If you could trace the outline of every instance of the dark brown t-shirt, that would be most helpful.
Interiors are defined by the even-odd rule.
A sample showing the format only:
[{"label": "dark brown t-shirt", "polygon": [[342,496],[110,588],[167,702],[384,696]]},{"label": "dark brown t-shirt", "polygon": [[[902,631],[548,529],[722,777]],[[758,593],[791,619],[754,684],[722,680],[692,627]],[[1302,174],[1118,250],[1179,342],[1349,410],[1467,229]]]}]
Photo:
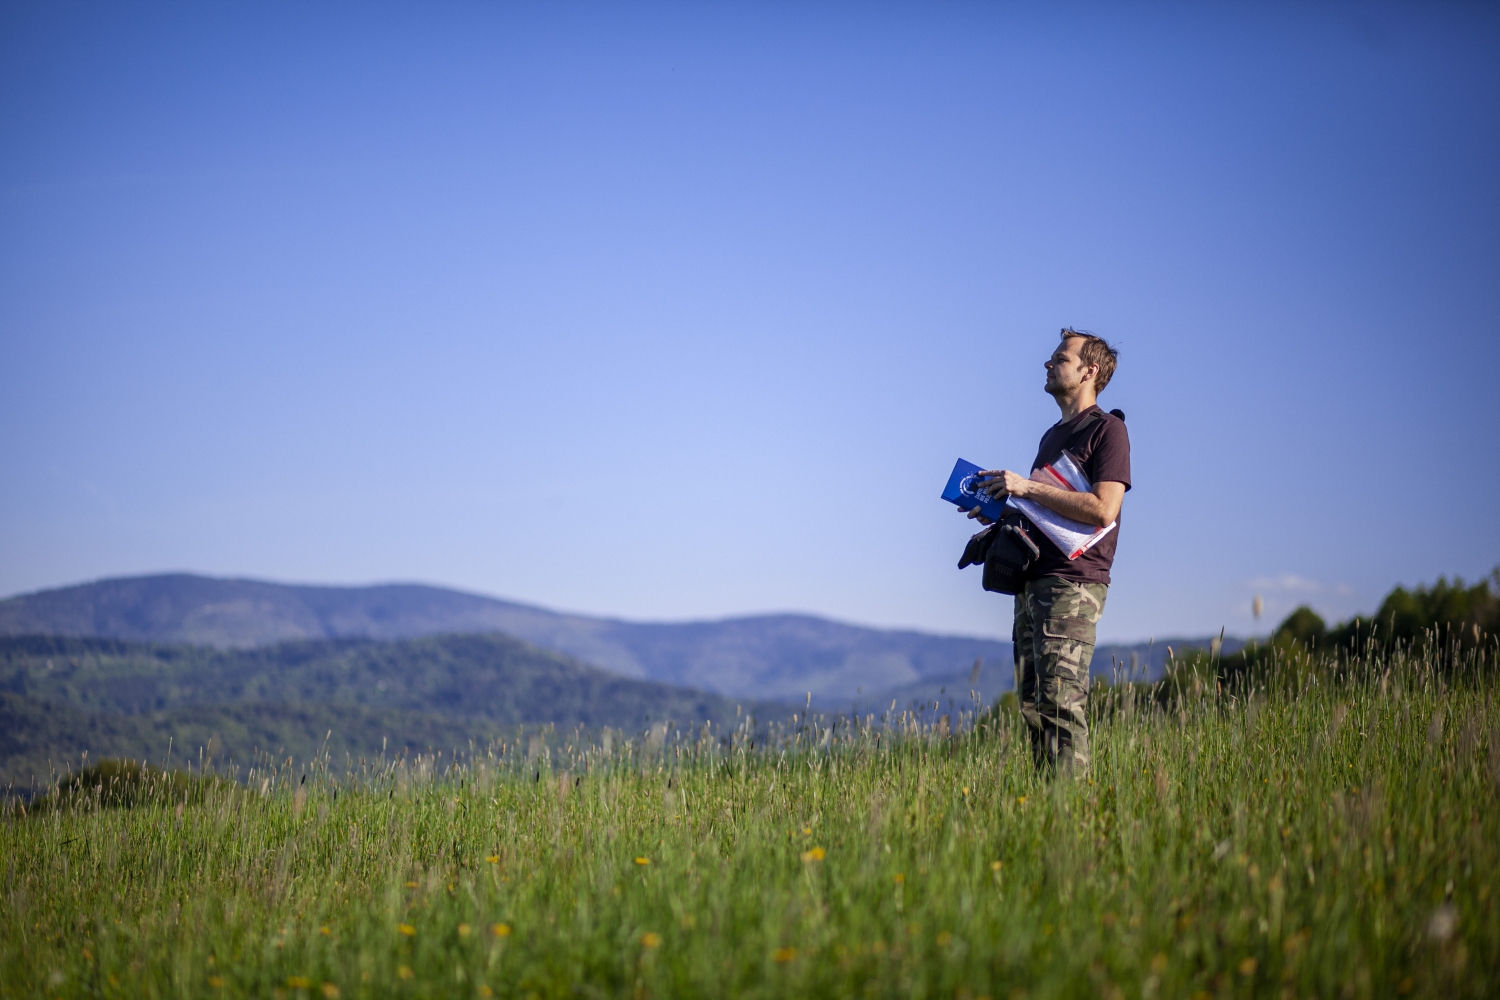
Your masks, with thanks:
[{"label": "dark brown t-shirt", "polygon": [[[1032,471],[1060,459],[1064,449],[1072,455],[1090,483],[1113,481],[1123,483],[1127,491],[1131,488],[1130,449],[1128,434],[1123,420],[1094,406],[1067,422],[1056,424],[1043,435]],[[1029,575],[1033,577],[1056,576],[1076,582],[1109,584],[1111,568],[1121,527],[1117,522],[1116,527],[1084,554],[1072,560],[1038,530],[1031,533],[1042,552]],[[1099,412],[1101,416],[1080,432],[1079,425],[1091,412]]]}]

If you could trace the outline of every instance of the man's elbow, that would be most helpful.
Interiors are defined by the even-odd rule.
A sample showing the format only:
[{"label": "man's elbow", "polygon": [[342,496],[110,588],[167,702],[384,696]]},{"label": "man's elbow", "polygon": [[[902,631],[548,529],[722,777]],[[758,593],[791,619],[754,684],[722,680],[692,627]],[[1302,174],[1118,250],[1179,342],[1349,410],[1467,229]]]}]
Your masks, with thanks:
[{"label": "man's elbow", "polygon": [[1104,528],[1117,521],[1123,501],[1124,489],[1119,483],[1100,484],[1095,494],[1094,512],[1095,516],[1093,522],[1097,527]]}]

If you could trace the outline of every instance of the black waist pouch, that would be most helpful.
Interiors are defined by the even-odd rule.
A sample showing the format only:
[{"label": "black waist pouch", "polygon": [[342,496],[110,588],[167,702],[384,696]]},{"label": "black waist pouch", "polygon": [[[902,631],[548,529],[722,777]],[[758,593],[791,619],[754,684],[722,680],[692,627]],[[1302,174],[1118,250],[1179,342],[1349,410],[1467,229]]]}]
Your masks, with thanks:
[{"label": "black waist pouch", "polygon": [[1010,595],[1018,594],[1023,588],[1029,571],[1039,557],[1041,551],[1029,533],[1035,530],[1021,513],[1008,509],[1001,520],[971,537],[958,564],[959,569],[978,564],[983,564],[982,586],[987,591]]}]

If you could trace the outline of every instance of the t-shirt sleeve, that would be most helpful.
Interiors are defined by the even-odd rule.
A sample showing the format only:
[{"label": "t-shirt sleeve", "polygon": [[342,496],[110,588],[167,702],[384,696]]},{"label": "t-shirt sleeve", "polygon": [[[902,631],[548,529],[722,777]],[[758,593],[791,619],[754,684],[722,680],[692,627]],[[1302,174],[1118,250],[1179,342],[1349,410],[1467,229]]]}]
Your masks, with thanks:
[{"label": "t-shirt sleeve", "polygon": [[1128,491],[1131,487],[1130,448],[1128,433],[1124,422],[1117,419],[1109,419],[1104,422],[1099,439],[1090,458],[1090,480],[1094,482],[1111,481],[1123,483]]}]

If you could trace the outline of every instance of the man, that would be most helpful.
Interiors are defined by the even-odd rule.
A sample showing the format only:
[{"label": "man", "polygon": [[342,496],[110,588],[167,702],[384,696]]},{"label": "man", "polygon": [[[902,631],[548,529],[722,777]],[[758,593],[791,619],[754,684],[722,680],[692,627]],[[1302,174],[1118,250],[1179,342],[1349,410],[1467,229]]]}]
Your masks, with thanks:
[{"label": "man", "polygon": [[[1130,488],[1130,447],[1122,414],[1102,412],[1095,400],[1114,374],[1118,353],[1105,340],[1086,332],[1063,328],[1059,344],[1047,362],[1045,389],[1058,404],[1062,418],[1043,435],[1032,471],[1053,463],[1068,451],[1092,485],[1092,492],[1073,492],[1032,480],[1008,469],[981,472],[991,496],[1025,497],[1079,523],[1103,527],[1115,522],[1117,526],[1080,557],[1072,560],[1037,529],[1030,532],[1041,551],[1022,591],[1015,596],[1013,638],[1022,713],[1031,733],[1033,758],[1039,770],[1061,770],[1085,777],[1089,766],[1087,711],[1090,661],[1094,650],[1097,623],[1104,607],[1120,529],[1118,523],[1123,497]],[[975,508],[968,516],[985,520]]]}]

